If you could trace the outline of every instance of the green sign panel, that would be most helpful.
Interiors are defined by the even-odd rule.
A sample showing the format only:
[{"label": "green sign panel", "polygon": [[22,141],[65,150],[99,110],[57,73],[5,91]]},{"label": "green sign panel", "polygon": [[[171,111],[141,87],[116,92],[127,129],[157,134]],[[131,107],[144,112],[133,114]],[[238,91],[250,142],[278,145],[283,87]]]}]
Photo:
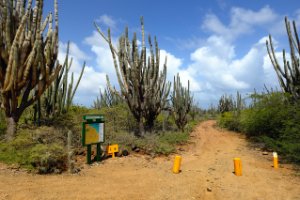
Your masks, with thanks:
[{"label": "green sign panel", "polygon": [[97,144],[98,143],[104,142],[105,134],[104,135],[105,130],[104,123],[104,117],[100,115],[87,115],[82,118],[86,121],[84,121],[82,126],[82,144],[85,145]]}]

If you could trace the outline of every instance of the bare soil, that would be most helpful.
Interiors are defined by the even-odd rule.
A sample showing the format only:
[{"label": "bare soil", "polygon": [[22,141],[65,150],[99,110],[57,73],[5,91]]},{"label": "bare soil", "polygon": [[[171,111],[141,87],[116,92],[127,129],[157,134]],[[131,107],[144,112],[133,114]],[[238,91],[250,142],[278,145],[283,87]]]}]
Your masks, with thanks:
[{"label": "bare soil", "polygon": [[[215,121],[207,121],[200,124],[192,134],[190,145],[179,148],[179,153],[182,157],[181,174],[172,174],[172,168],[174,156],[153,158],[143,155],[134,154],[124,157],[106,160],[100,163],[89,166],[85,165],[84,169],[78,174],[73,175],[66,173],[59,175],[39,175],[29,174],[24,171],[8,169],[6,165],[0,163],[0,199],[101,199],[128,199],[132,200],[157,199],[165,200],[170,199],[190,200],[195,199],[233,199],[254,200],[258,199],[275,200],[293,200],[300,199],[300,178],[293,169],[291,165],[285,165],[281,164],[278,170],[272,168],[272,154],[262,155],[262,151],[249,145],[242,135],[214,128]],[[242,161],[243,175],[239,177],[233,174],[233,157],[240,157]]]}]

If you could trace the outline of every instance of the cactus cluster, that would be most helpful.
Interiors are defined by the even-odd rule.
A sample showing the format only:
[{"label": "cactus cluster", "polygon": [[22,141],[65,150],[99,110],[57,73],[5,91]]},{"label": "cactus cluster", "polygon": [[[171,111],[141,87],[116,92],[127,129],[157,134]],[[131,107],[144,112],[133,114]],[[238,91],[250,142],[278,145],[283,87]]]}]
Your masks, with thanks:
[{"label": "cactus cluster", "polygon": [[240,111],[245,108],[245,104],[242,98],[240,93],[237,90],[236,98],[234,99],[235,98],[231,95],[227,95],[227,94],[222,95],[219,101],[218,107],[218,111],[221,113],[233,111],[241,112]]},{"label": "cactus cluster", "polygon": [[171,96],[171,100],[173,108],[172,107],[172,111],[177,127],[182,131],[183,131],[185,126],[187,123],[187,116],[190,111],[192,105],[193,99],[190,92],[189,87],[189,80],[188,83],[188,88],[183,87],[181,83],[179,74],[177,74],[177,77],[174,76],[174,79],[173,92]]},{"label": "cactus cluster", "polygon": [[0,0],[0,27],[0,87],[2,95],[2,108],[4,108],[8,124],[7,135],[7,139],[11,139],[15,136],[16,125],[22,113],[27,107],[31,105],[39,98],[58,75],[61,67],[57,61],[58,47],[58,10],[57,1],[55,0],[54,16],[50,12],[43,21],[43,0],[35,0],[35,4],[33,8],[33,0]]},{"label": "cactus cluster", "polygon": [[73,100],[75,94],[81,79],[85,68],[85,62],[83,65],[81,72],[74,88],[73,89],[74,83],[74,74],[72,73],[71,77],[71,81],[72,82],[68,83],[69,76],[69,72],[72,65],[72,57],[69,62],[69,53],[70,43],[68,42],[65,60],[61,70],[59,74],[56,78],[40,98],[38,99],[33,107],[34,109],[34,114],[33,118],[35,124],[39,126],[41,122],[41,120],[52,119],[59,116],[64,113],[68,112],[69,108],[72,104]]},{"label": "cactus cluster", "polygon": [[234,104],[232,95],[230,95],[228,96],[227,94],[223,94],[225,95],[222,95],[220,99],[219,98],[218,111],[221,113],[228,112],[233,110],[233,106]]},{"label": "cactus cluster", "polygon": [[62,69],[59,74],[47,90],[42,97],[42,107],[43,107],[45,112],[44,112],[46,117],[54,117],[67,112],[72,104],[73,100],[75,94],[82,77],[85,67],[85,63],[84,61],[83,66],[81,72],[74,88],[74,75],[72,72],[70,83],[68,82],[69,74],[70,69],[72,65],[72,59],[73,58],[69,59],[69,54],[70,42],[68,42],[67,47],[66,55]]},{"label": "cactus cluster", "polygon": [[94,103],[93,107],[96,109],[99,109],[105,107],[109,107],[109,108],[116,105],[120,104],[124,102],[124,100],[121,96],[114,92],[116,90],[114,87],[112,91],[109,87],[108,85],[102,94],[102,92],[100,89],[100,93],[96,100],[92,103]]},{"label": "cactus cluster", "polygon": [[291,25],[286,16],[285,21],[286,29],[288,37],[290,49],[290,61],[287,60],[285,50],[283,50],[283,59],[284,67],[282,68],[277,60],[271,35],[269,35],[269,40],[265,41],[270,59],[275,70],[281,87],[283,92],[291,94],[294,100],[300,100],[300,60],[299,62],[300,56],[300,42],[296,26],[295,21],[293,21],[293,32],[291,26]]},{"label": "cactus cluster", "polygon": [[[128,34],[128,28],[125,29],[124,35],[119,38],[119,43],[118,48],[114,47],[111,40],[110,29],[108,29],[108,35],[107,37],[95,23],[95,26],[100,34],[109,44],[114,62],[114,65],[117,76],[120,89],[119,95],[123,97],[139,125],[139,130],[138,135],[143,135],[145,131],[145,126],[149,131],[153,127],[154,121],[159,113],[164,109],[167,102],[171,84],[166,81],[167,67],[167,59],[165,59],[165,63],[162,71],[159,70],[160,60],[160,52],[156,38],[154,40],[154,49],[150,35],[149,37],[149,50],[148,52],[147,51],[145,43],[145,35],[143,17],[141,17],[142,46],[139,48],[137,36],[135,32],[131,43]],[[150,56],[146,57],[149,52]],[[109,86],[111,90],[113,88]]]}]

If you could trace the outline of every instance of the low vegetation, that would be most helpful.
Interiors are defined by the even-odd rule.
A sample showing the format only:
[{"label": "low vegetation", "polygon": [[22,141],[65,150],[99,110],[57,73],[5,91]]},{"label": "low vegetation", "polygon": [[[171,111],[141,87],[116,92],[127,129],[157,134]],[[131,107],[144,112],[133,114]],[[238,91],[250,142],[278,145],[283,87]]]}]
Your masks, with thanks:
[{"label": "low vegetation", "polygon": [[108,144],[119,144],[121,150],[127,149],[130,152],[135,151],[153,156],[162,155],[168,155],[175,152],[178,145],[182,145],[187,143],[189,139],[189,134],[197,123],[201,120],[200,111],[195,114],[193,121],[189,115],[189,122],[185,127],[184,131],[178,130],[172,115],[167,112],[163,112],[157,117],[153,131],[146,133],[144,137],[137,137],[134,132],[138,130],[137,123],[131,113],[127,105],[123,103],[110,107],[104,107],[100,109],[90,109],[78,106],[71,106],[69,112],[61,115],[53,119],[51,123],[44,124],[38,127],[34,125],[33,110],[27,110],[22,116],[19,123],[17,135],[14,140],[8,142],[4,140],[5,130],[5,124],[1,119],[0,128],[0,135],[2,139],[0,142],[0,161],[9,164],[14,164],[39,173],[60,173],[66,170],[68,165],[67,154],[67,134],[68,130],[72,130],[72,144],[74,155],[82,153],[85,154],[86,148],[81,146],[81,128],[82,116],[86,114],[101,114],[105,116],[105,131],[106,135],[104,146]]},{"label": "low vegetation", "polygon": [[261,142],[265,144],[265,148],[274,151],[276,151],[280,154],[285,157],[286,161],[300,163],[300,127],[299,123],[300,117],[300,112],[299,103],[293,101],[289,101],[290,96],[279,92],[270,92],[272,93],[258,94],[253,94],[251,97],[252,101],[248,108],[244,109],[239,113],[235,111],[231,111],[225,112],[219,115],[218,122],[219,126],[232,130],[241,132],[246,134],[247,137],[256,142]]}]

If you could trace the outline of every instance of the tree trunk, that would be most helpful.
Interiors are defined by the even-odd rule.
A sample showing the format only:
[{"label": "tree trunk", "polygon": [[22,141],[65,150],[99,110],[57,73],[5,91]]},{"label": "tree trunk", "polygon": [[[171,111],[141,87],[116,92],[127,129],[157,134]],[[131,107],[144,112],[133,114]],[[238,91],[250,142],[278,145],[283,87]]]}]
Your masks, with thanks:
[{"label": "tree trunk", "polygon": [[139,127],[139,134],[138,132],[139,136],[142,136],[143,137],[145,133],[143,121],[142,119],[138,121]]},{"label": "tree trunk", "polygon": [[6,138],[7,141],[12,141],[15,137],[16,136],[17,122],[13,117],[7,117],[6,120],[7,123]]}]

